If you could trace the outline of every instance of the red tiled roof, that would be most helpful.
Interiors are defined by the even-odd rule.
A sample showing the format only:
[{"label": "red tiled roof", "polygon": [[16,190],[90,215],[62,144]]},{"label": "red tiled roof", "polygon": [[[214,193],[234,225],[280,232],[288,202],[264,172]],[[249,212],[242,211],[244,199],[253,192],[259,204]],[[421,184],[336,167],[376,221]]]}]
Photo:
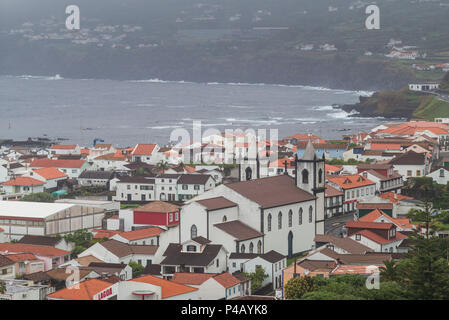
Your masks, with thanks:
[{"label": "red tiled roof", "polygon": [[413,225],[411,224],[409,219],[405,218],[403,219],[393,218],[388,215],[381,210],[377,209],[373,211],[360,218],[358,221],[367,222],[374,222],[379,218],[383,216],[386,219],[402,229],[412,229]]},{"label": "red tiled roof", "polygon": [[84,165],[85,161],[86,160],[63,160],[41,159],[35,159],[30,165],[31,168],[47,168],[51,167],[60,168],[80,168]]},{"label": "red tiled roof", "polygon": [[373,265],[338,265],[332,272],[332,274],[336,275],[343,274],[361,274],[361,275],[365,274],[369,274],[373,273],[379,269],[377,269],[373,268]]},{"label": "red tiled roof", "polygon": [[379,195],[382,198],[388,200],[392,203],[397,203],[401,200],[406,199],[414,199],[414,198],[407,196],[391,192],[387,192]]},{"label": "red tiled roof", "polygon": [[200,285],[209,279],[215,276],[217,274],[213,273],[175,273],[171,281],[173,281],[177,283],[188,285]]},{"label": "red tiled roof", "polygon": [[30,261],[39,260],[34,254],[28,253],[19,253],[17,254],[5,254],[6,257],[11,260],[15,262]]},{"label": "red tiled roof", "polygon": [[333,187],[328,184],[326,184],[325,187],[326,187],[325,194],[326,197],[332,197],[342,195],[344,195],[344,193],[337,189]]},{"label": "red tiled roof", "polygon": [[393,209],[393,204],[391,203],[363,203],[359,202],[356,206],[357,209],[373,209],[389,210]]},{"label": "red tiled roof", "polygon": [[66,255],[70,254],[70,252],[52,247],[48,246],[37,245],[33,245],[14,243],[0,243],[0,252],[8,251],[8,253],[30,253],[41,256],[54,257]]},{"label": "red tiled roof", "polygon": [[137,144],[132,153],[134,156],[143,155],[151,155],[153,152],[156,146],[156,144]]},{"label": "red tiled roof", "polygon": [[118,161],[124,161],[126,160],[126,156],[121,154],[115,153],[108,153],[110,154],[105,154],[97,157],[93,160],[101,160]]},{"label": "red tiled roof", "polygon": [[157,227],[151,227],[149,228],[142,229],[126,232],[122,232],[118,234],[129,241],[152,237],[153,237],[158,235],[164,232],[165,230],[161,228]]},{"label": "red tiled roof", "polygon": [[110,282],[105,281],[97,279],[90,279],[81,282],[78,284],[79,288],[77,290],[76,285],[71,287],[62,289],[46,296],[53,298],[68,300],[92,300],[95,295],[101,292],[112,285]]},{"label": "red tiled roof", "polygon": [[161,294],[163,299],[183,294],[191,292],[198,290],[197,288],[190,287],[182,284],[171,281],[166,280],[150,275],[145,276],[141,277],[130,280],[129,281],[139,282],[146,283],[161,287]]},{"label": "red tiled roof", "polygon": [[56,168],[52,167],[47,168],[35,169],[32,171],[39,175],[48,180],[56,179],[59,178],[68,177],[67,175]]},{"label": "red tiled roof", "polygon": [[214,277],[215,280],[219,283],[225,288],[229,288],[238,284],[242,282],[228,272],[225,272]]},{"label": "red tiled roof", "polygon": [[1,185],[18,186],[32,186],[43,185],[46,183],[45,182],[29,177],[17,177],[17,178],[1,183]]},{"label": "red tiled roof", "polygon": [[371,144],[370,150],[399,150],[401,149],[401,145],[399,144]]},{"label": "red tiled roof", "polygon": [[347,175],[329,176],[326,178],[330,181],[338,185],[344,189],[350,189],[358,187],[366,186],[375,184],[376,183],[360,175],[356,174],[354,175]]},{"label": "red tiled roof", "polygon": [[390,229],[393,227],[393,223],[370,222],[359,221],[361,220],[358,221],[348,221],[346,224],[346,228],[350,228],[369,229]]},{"label": "red tiled roof", "polygon": [[342,170],[342,166],[338,166],[327,164],[325,164],[325,171],[328,172],[337,172]]},{"label": "red tiled roof", "polygon": [[52,145],[50,149],[67,149],[65,150],[75,149],[76,147],[76,145]]},{"label": "red tiled roof", "polygon": [[285,158],[276,160],[270,163],[269,166],[270,167],[284,168],[285,167],[285,163],[287,163],[287,168],[291,169],[294,168],[295,168],[294,161],[294,160],[287,157]]},{"label": "red tiled roof", "polygon": [[396,236],[393,238],[387,239],[369,230],[362,230],[354,234],[360,234],[369,239],[379,244],[384,244],[391,243],[391,242],[407,238],[408,237],[404,235],[399,232],[396,232]]},{"label": "red tiled roof", "polygon": [[109,238],[115,235],[116,234],[120,234],[121,232],[122,231],[110,230],[94,229],[91,231],[95,234],[93,238],[96,239]]}]

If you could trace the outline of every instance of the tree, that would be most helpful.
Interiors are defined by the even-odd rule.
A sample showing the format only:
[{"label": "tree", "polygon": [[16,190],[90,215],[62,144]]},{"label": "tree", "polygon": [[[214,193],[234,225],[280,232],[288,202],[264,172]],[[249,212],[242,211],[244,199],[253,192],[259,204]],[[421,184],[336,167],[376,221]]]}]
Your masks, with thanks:
[{"label": "tree", "polygon": [[81,229],[83,230],[78,230],[71,234],[68,234],[63,237],[66,241],[75,243],[75,246],[81,246],[85,248],[88,248],[91,240],[93,239],[93,234],[89,232],[85,229]]},{"label": "tree", "polygon": [[129,265],[132,269],[132,277],[134,278],[138,277],[143,273],[144,269],[144,267],[140,264],[134,261],[130,261],[129,264]]},{"label": "tree", "polygon": [[6,283],[4,281],[0,281],[0,294],[4,294],[6,291]]},{"label": "tree", "polygon": [[34,193],[27,195],[20,199],[20,201],[35,202],[43,202],[52,203],[56,200],[55,199],[50,193],[42,192],[40,193]]},{"label": "tree", "polygon": [[431,226],[432,219],[430,211],[430,204],[426,202],[423,212],[420,214],[425,216],[424,226],[426,234],[422,235],[415,233],[412,237],[414,244],[412,249],[409,253],[408,258],[400,262],[397,267],[398,275],[398,280],[406,289],[407,297],[411,299],[449,299],[449,268],[447,258],[447,242],[434,236],[434,232]]},{"label": "tree", "polygon": [[384,261],[384,266],[380,267],[380,273],[382,280],[391,281],[395,281],[397,278],[397,274],[396,265],[395,261],[391,260],[389,261]]},{"label": "tree", "polygon": [[166,170],[170,168],[170,167],[167,161],[161,160],[160,162],[156,164],[156,170],[158,173],[162,173]]},{"label": "tree", "polygon": [[263,281],[270,276],[264,272],[266,271],[262,268],[256,268],[255,272],[251,273],[244,273],[245,276],[251,279],[251,288],[253,291],[258,289],[261,288]]},{"label": "tree", "polygon": [[300,299],[303,295],[316,289],[316,287],[314,283],[314,278],[307,276],[301,277],[303,276],[299,277],[296,277],[289,280],[285,286],[285,297],[290,300]]}]

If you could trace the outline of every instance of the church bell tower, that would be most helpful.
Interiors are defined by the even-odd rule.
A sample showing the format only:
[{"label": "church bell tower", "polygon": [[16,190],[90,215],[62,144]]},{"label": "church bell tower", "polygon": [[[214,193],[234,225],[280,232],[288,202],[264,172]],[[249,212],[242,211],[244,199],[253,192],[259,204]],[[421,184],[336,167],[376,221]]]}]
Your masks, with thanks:
[{"label": "church bell tower", "polygon": [[296,185],[300,188],[312,194],[318,198],[315,201],[315,234],[324,234],[324,220],[325,188],[325,158],[324,151],[321,159],[317,157],[315,150],[311,141],[309,141],[302,157],[299,159],[297,153],[295,157],[295,175]]}]

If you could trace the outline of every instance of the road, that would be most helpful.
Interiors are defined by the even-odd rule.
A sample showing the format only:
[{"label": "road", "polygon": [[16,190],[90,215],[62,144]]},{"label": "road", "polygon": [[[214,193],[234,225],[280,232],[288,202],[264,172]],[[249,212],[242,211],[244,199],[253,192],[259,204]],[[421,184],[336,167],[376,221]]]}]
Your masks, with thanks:
[{"label": "road", "polygon": [[341,232],[342,228],[346,223],[346,222],[351,221],[355,218],[353,213],[348,213],[350,214],[346,214],[339,216],[333,217],[326,220],[325,221],[325,234],[327,234],[335,236],[340,237]]}]

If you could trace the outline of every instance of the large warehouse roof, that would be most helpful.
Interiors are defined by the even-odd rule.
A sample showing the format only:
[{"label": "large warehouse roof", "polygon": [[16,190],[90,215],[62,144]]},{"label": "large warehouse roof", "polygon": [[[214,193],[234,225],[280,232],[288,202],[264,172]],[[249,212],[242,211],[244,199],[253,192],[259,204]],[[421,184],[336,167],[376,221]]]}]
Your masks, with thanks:
[{"label": "large warehouse roof", "polygon": [[76,206],[73,204],[47,203],[36,202],[14,201],[0,201],[0,217],[28,218],[39,218],[43,219],[62,211]]}]

